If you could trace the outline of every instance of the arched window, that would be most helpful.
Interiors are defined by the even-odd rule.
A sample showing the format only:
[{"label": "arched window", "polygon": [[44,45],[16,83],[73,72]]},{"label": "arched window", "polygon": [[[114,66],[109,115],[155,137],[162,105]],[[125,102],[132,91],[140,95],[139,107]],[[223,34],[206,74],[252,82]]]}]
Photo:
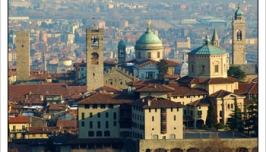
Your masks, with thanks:
[{"label": "arched window", "polygon": [[242,32],[243,31],[239,30],[237,32],[237,40],[242,40]]},{"label": "arched window", "polygon": [[228,109],[230,109],[230,104],[228,104]]},{"label": "arched window", "polygon": [[231,109],[233,109],[233,104],[231,104]]},{"label": "arched window", "polygon": [[98,53],[94,52],[91,54],[91,64],[98,65],[99,63],[99,62],[98,59],[99,61],[99,57]]}]

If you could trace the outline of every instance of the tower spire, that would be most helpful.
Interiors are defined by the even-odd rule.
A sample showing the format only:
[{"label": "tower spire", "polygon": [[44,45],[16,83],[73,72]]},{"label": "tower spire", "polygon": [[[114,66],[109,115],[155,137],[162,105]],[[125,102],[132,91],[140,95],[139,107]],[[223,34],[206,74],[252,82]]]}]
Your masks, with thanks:
[{"label": "tower spire", "polygon": [[215,28],[213,33],[212,40],[212,45],[218,46],[219,45],[219,41],[218,34],[216,29]]}]

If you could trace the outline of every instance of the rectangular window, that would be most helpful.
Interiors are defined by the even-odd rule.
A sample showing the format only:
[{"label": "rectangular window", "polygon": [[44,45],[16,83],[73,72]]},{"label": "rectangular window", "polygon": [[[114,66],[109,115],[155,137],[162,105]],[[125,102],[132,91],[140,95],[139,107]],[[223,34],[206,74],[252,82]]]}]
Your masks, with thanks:
[{"label": "rectangular window", "polygon": [[206,66],[202,65],[202,73],[206,72],[205,71],[205,67]]},{"label": "rectangular window", "polygon": [[173,108],[171,108],[171,112],[173,112]]},{"label": "rectangular window", "polygon": [[112,109],[113,107],[113,105],[111,104],[109,104],[109,108]]},{"label": "rectangular window", "polygon": [[157,52],[157,58],[160,58],[160,52]]},{"label": "rectangular window", "polygon": [[155,108],[155,112],[157,112],[157,108]]},{"label": "rectangular window", "polygon": [[188,114],[187,113],[186,109],[185,111],[184,109],[184,115]]},{"label": "rectangular window", "polygon": [[176,116],[174,114],[174,121],[176,121]]},{"label": "rectangular window", "polygon": [[138,58],[141,58],[141,52],[138,52]]},{"label": "rectangular window", "polygon": [[218,70],[218,65],[215,65],[215,73],[216,73],[220,72]]},{"label": "rectangular window", "polygon": [[148,58],[151,58],[151,52],[148,52]]},{"label": "rectangular window", "polygon": [[93,109],[97,109],[97,104],[94,104],[93,107]]},{"label": "rectangular window", "polygon": [[90,105],[85,105],[85,109],[89,109]]},{"label": "rectangular window", "polygon": [[109,125],[108,121],[106,121],[105,126],[107,129],[109,126]]},{"label": "rectangular window", "polygon": [[93,115],[91,111],[90,113],[90,117],[91,119]]},{"label": "rectangular window", "polygon": [[222,113],[223,114],[221,110],[220,112],[220,117],[222,117]]},{"label": "rectangular window", "polygon": [[151,109],[149,107],[149,112],[151,112]]},{"label": "rectangular window", "polygon": [[101,109],[105,109],[105,104],[101,104]]},{"label": "rectangular window", "polygon": [[199,116],[202,115],[202,111],[198,111],[198,114]]},{"label": "rectangular window", "polygon": [[116,113],[113,113],[113,119],[116,119]]},{"label": "rectangular window", "polygon": [[184,98],[184,96],[180,96],[180,98]]},{"label": "rectangular window", "polygon": [[116,121],[114,121],[113,124],[113,126],[116,126]]},{"label": "rectangular window", "polygon": [[85,122],[83,120],[81,126],[84,127],[85,126]]},{"label": "rectangular window", "polygon": [[85,113],[83,111],[82,116],[82,120],[86,119],[85,118]]},{"label": "rectangular window", "polygon": [[195,66],[191,65],[191,70],[193,74],[194,71],[194,67]]},{"label": "rectangular window", "polygon": [[100,117],[101,113],[97,113],[98,118],[102,117],[101,116]]},{"label": "rectangular window", "polygon": [[154,116],[152,116],[152,121],[154,121]]},{"label": "rectangular window", "polygon": [[98,121],[98,126],[97,126],[99,130],[101,127],[101,123],[102,122]]},{"label": "rectangular window", "polygon": [[106,115],[106,119],[107,118],[109,117],[109,113],[107,111],[105,115]]},{"label": "rectangular window", "polygon": [[94,128],[93,127],[93,123],[94,122],[90,121],[90,129]]}]

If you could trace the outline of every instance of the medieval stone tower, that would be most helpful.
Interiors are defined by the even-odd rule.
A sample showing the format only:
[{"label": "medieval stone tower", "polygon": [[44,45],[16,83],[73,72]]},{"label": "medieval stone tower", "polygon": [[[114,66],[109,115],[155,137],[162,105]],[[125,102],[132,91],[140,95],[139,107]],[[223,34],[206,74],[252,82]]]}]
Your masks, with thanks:
[{"label": "medieval stone tower", "polygon": [[30,79],[30,39],[29,32],[27,31],[17,31],[16,34],[16,48],[17,52],[16,65],[17,81],[25,81]]},{"label": "medieval stone tower", "polygon": [[103,72],[104,72],[103,59],[103,29],[95,26],[91,29],[86,29],[86,60],[87,80],[86,78],[87,89],[88,91],[93,90],[95,90],[101,87],[103,87],[104,83]]},{"label": "medieval stone tower", "polygon": [[246,35],[245,24],[245,20],[243,16],[243,12],[241,11],[239,5],[238,8],[233,19],[232,20],[232,64],[244,64],[248,63],[246,61],[245,55],[246,51],[245,52]]},{"label": "medieval stone tower", "polygon": [[118,44],[118,64],[121,64],[126,62],[126,46],[125,42],[121,39]]}]

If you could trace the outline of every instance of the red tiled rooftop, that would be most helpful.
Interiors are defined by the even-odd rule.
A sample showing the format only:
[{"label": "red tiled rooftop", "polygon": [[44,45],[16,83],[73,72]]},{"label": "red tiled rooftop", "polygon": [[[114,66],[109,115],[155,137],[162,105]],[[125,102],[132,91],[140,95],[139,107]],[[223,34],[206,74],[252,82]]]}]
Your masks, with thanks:
[{"label": "red tiled rooftop", "polygon": [[18,117],[9,117],[8,119],[8,123],[11,124],[18,124],[25,123],[29,123],[29,121],[28,117],[20,116]]},{"label": "red tiled rooftop", "polygon": [[157,61],[153,60],[146,60],[144,61],[139,63],[136,67],[137,68],[138,68],[151,64],[152,65],[156,65],[157,63]]},{"label": "red tiled rooftop", "polygon": [[[182,107],[181,103],[174,102],[167,99],[162,98],[158,98],[150,96],[145,97],[140,99],[135,100],[132,104],[132,105],[144,108],[158,108],[167,107],[165,108],[170,107]],[[149,104],[150,101],[150,106]]]},{"label": "red tiled rooftop", "polygon": [[191,88],[187,86],[183,86],[176,83],[172,83],[168,85],[175,89],[173,93],[172,91],[172,96],[179,96],[194,95],[208,95],[208,92],[206,90],[197,88]]},{"label": "red tiled rooftop", "polygon": [[78,125],[78,124],[77,120],[58,120],[56,124],[57,127],[61,127],[59,126],[64,127],[77,127]]},{"label": "red tiled rooftop", "polygon": [[92,94],[86,98],[83,99],[77,102],[77,104],[116,104],[131,103],[135,98],[136,97],[125,93],[117,94],[106,94],[97,92]]},{"label": "red tiled rooftop", "polygon": [[175,89],[171,87],[166,85],[160,84],[149,84],[145,86],[136,90],[138,92],[173,92],[174,90]]},{"label": "red tiled rooftop", "polygon": [[222,98],[232,93],[224,90],[220,90],[216,92],[214,92],[214,93],[210,95],[210,97],[217,98]]}]

